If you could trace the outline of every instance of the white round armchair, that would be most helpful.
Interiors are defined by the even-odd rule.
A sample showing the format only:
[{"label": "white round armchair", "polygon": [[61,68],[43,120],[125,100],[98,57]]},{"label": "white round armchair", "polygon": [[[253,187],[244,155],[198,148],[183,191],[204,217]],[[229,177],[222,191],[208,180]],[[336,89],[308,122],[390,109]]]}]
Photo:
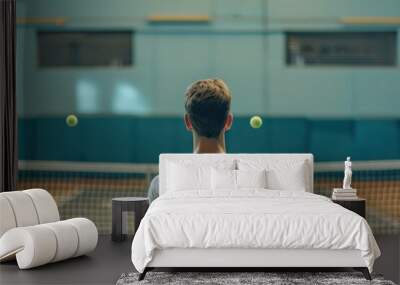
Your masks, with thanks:
[{"label": "white round armchair", "polygon": [[0,262],[16,258],[18,265],[20,269],[26,269],[83,255],[95,249],[98,239],[98,233],[95,224],[91,221],[85,218],[77,218],[61,221],[60,220],[58,209],[53,197],[45,190],[41,189],[29,189],[31,190],[7,192],[0,193]]}]

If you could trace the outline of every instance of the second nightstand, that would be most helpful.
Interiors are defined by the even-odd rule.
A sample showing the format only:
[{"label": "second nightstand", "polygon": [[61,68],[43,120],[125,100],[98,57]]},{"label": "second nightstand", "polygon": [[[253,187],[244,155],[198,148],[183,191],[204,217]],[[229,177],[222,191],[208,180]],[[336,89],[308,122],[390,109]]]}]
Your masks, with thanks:
[{"label": "second nightstand", "polygon": [[359,199],[349,200],[332,200],[333,202],[338,204],[347,209],[352,211],[356,213],[364,218],[366,217],[366,200],[361,198],[357,198]]}]

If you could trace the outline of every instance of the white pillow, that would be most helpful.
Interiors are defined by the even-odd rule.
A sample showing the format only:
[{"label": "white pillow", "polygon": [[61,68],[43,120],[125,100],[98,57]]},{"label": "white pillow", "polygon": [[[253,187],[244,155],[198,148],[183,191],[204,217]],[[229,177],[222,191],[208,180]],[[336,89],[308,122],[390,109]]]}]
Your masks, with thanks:
[{"label": "white pillow", "polygon": [[260,160],[238,160],[238,166],[239,170],[255,170],[266,169],[267,177],[267,189],[279,190],[302,191],[306,191],[308,183],[307,172],[307,165],[305,161],[291,160],[271,160],[267,162]]},{"label": "white pillow", "polygon": [[236,170],[235,173],[236,171],[237,188],[267,188],[267,172],[264,168],[263,170]]},{"label": "white pillow", "polygon": [[211,167],[203,166],[197,166],[193,165],[189,166],[173,163],[168,163],[168,172],[167,187],[168,191],[183,191],[188,190],[211,189]]},{"label": "white pillow", "polygon": [[200,154],[194,160],[187,159],[180,159],[168,162],[166,166],[166,191],[204,190],[212,192],[211,181],[211,168],[219,169],[232,170],[236,168],[236,160],[222,158],[219,160],[211,162]]},{"label": "white pillow", "polygon": [[213,190],[237,190],[243,188],[267,188],[267,183],[266,170],[253,170],[249,171],[243,170],[229,170],[217,169],[213,168],[211,172],[212,173],[211,177],[212,187]]},{"label": "white pillow", "polygon": [[218,169],[212,168],[211,174],[212,173],[211,177],[212,189],[215,190],[221,189],[234,190],[236,189],[236,170],[231,170],[227,169],[227,170],[222,169]]},{"label": "white pillow", "polygon": [[306,191],[306,187],[307,183],[306,183],[304,170],[301,166],[300,168],[292,169],[285,173],[275,170],[268,171],[267,177],[268,181],[268,189],[280,190],[301,191]]}]

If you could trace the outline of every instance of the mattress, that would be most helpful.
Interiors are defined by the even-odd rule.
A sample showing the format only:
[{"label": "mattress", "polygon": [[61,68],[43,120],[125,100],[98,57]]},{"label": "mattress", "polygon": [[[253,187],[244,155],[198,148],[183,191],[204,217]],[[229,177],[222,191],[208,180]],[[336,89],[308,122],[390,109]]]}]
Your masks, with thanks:
[{"label": "mattress", "polygon": [[132,261],[136,269],[140,272],[151,262],[157,250],[170,249],[303,249],[359,250],[366,266],[372,271],[374,260],[379,256],[380,252],[369,226],[364,218],[332,202],[329,198],[306,192],[257,189],[246,189],[227,196],[198,196],[197,192],[187,191],[183,193],[166,193],[154,201],[143,219],[134,238],[132,245]]}]

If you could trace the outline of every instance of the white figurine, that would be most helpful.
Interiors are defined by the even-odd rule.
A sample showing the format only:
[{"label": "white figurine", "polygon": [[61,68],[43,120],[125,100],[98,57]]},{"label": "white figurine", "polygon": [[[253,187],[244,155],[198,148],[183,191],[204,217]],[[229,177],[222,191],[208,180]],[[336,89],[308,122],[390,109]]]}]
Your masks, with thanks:
[{"label": "white figurine", "polygon": [[344,163],[345,167],[344,173],[343,188],[344,189],[352,189],[351,185],[352,173],[352,162],[350,161],[350,157],[347,157],[347,159]]}]

